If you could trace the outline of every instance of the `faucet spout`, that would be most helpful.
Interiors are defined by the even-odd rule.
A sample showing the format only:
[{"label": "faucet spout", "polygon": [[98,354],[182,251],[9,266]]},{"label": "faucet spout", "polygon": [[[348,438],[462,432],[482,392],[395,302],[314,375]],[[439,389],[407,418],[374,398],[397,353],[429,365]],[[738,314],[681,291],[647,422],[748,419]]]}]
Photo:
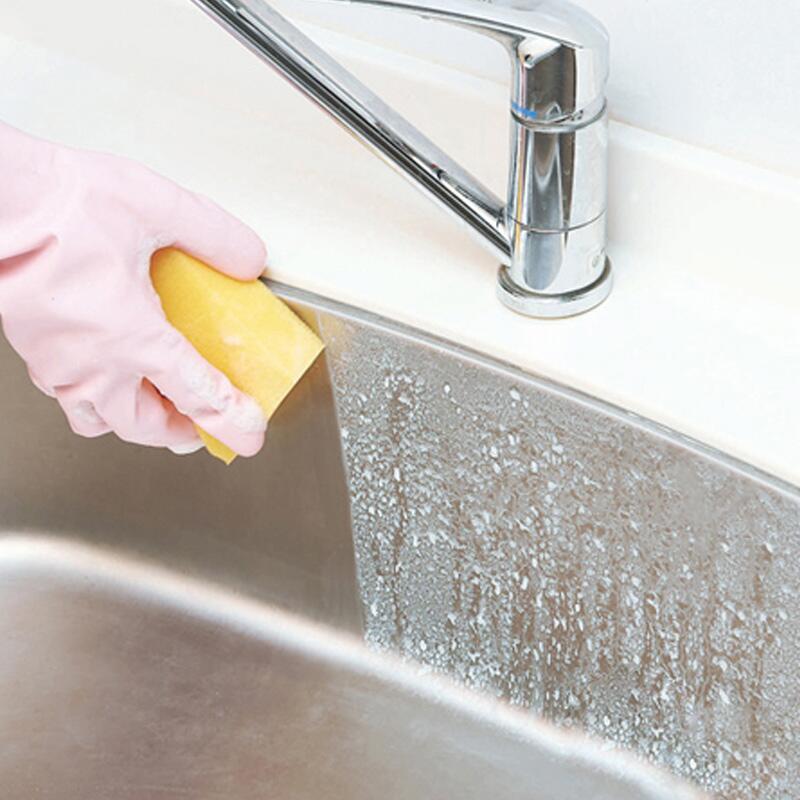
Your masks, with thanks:
[{"label": "faucet spout", "polygon": [[504,263],[510,261],[510,243],[505,231],[504,202],[444,152],[280,14],[261,0],[193,0],[239,40],[275,69],[383,160],[462,221]]}]

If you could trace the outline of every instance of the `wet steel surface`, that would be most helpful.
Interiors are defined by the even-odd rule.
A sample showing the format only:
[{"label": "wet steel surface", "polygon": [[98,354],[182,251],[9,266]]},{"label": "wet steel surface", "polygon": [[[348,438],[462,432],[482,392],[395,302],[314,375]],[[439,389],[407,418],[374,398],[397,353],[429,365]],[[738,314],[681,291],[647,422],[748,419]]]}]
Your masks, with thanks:
[{"label": "wet steel surface", "polygon": [[559,724],[578,727],[627,747],[725,799],[776,800],[800,797],[800,503],[799,491],[629,414],[443,344],[399,335],[397,329],[331,316],[320,317],[337,397],[350,484],[354,536],[367,641],[377,648],[398,653]]}]

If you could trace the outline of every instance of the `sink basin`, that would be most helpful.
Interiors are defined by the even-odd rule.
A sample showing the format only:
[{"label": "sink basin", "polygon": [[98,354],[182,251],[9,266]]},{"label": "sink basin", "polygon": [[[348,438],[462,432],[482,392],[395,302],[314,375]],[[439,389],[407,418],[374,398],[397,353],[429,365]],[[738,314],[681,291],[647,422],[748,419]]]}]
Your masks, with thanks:
[{"label": "sink basin", "polygon": [[554,731],[369,652],[357,638],[312,624],[224,590],[74,542],[9,536],[0,552],[3,651],[0,657],[0,721],[6,734],[0,761],[4,798],[206,798],[246,800],[269,798],[506,798],[583,800],[587,795],[604,800],[665,800],[692,796],[640,764],[579,738]]},{"label": "sink basin", "polygon": [[796,676],[800,585],[800,492],[619,410],[400,326],[292,289],[276,287],[326,340],[326,353],[274,417],[264,454],[228,468],[201,454],[186,458],[124,444],[110,437],[84,441],[71,435],[57,407],[28,384],[23,366],[3,344],[0,442],[8,456],[0,466],[0,783],[8,800],[122,798],[349,798],[527,798],[531,800],[689,798],[706,789],[725,799],[800,797],[800,682]]}]

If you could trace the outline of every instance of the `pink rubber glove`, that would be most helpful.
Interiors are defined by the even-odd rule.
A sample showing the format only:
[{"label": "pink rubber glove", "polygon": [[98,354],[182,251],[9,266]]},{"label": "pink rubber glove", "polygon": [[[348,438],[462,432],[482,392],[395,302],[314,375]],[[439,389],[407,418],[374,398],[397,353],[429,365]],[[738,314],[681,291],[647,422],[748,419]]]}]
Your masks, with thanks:
[{"label": "pink rubber glove", "polygon": [[207,199],[190,192],[134,162],[117,157],[67,148],[36,139],[0,123],[0,320],[10,343],[27,364],[31,378],[42,391],[58,400],[74,432],[91,438],[112,431],[126,441],[189,452],[201,446],[193,422],[242,455],[254,455],[263,445],[266,422],[256,402],[234,388],[228,379],[204,360],[182,335],[167,322],[149,276],[150,257],[157,248],[176,246],[233,277],[247,281],[262,274],[266,256],[263,244],[254,232]]}]

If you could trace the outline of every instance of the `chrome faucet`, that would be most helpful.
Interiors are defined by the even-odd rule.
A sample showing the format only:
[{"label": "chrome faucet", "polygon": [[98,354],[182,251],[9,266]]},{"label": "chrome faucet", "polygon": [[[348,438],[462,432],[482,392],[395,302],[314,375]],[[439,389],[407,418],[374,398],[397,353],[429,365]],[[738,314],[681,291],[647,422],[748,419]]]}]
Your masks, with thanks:
[{"label": "chrome faucet", "polygon": [[508,0],[499,3],[480,0],[352,0],[454,23],[491,36],[508,48],[512,66],[510,113],[511,143],[507,203],[501,200],[262,0],[192,0],[343,125],[354,136],[464,222],[499,257],[498,296],[511,309],[530,316],[556,318],[581,313],[604,301],[611,289],[611,266],[606,254],[607,149],[606,85],[608,72],[608,37],[602,25],[589,14],[562,0]]}]

